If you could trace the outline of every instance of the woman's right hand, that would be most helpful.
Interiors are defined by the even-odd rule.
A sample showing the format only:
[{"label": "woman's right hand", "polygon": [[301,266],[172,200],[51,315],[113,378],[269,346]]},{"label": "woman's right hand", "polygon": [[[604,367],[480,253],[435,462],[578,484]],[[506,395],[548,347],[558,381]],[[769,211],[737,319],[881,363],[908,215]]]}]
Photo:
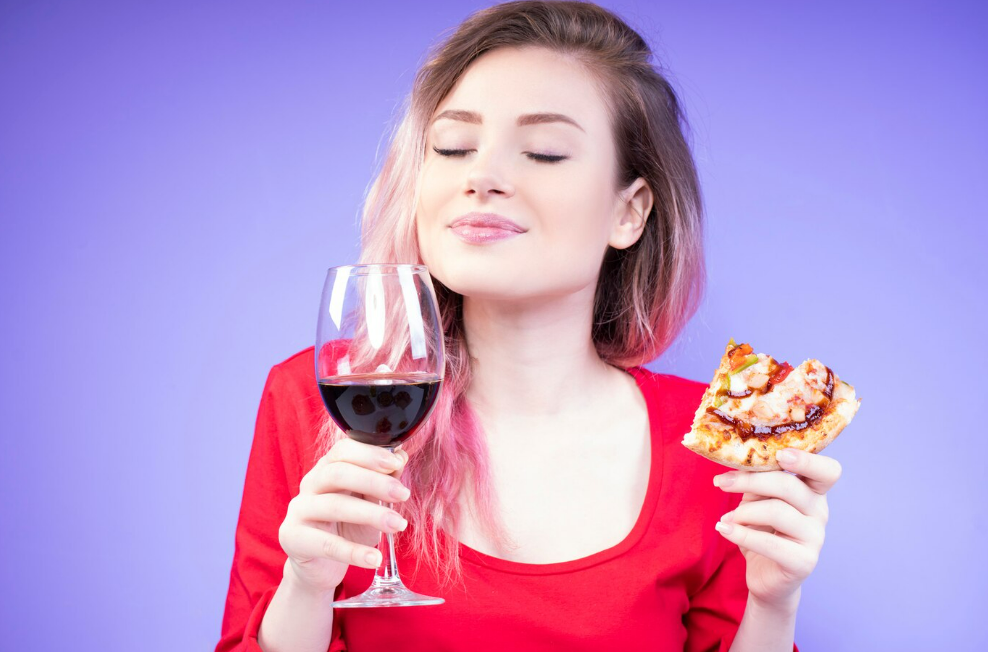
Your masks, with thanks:
[{"label": "woman's right hand", "polygon": [[390,452],[386,449],[358,442],[346,436],[335,444],[301,480],[299,494],[290,501],[286,517],[279,530],[279,542],[288,556],[285,572],[293,574],[296,581],[308,590],[319,593],[332,593],[341,582],[349,565],[376,569],[383,560],[377,546],[382,532],[397,532],[405,529],[407,522],[396,512],[377,502],[393,503],[406,501],[411,492],[397,480],[409,456],[403,451]]}]

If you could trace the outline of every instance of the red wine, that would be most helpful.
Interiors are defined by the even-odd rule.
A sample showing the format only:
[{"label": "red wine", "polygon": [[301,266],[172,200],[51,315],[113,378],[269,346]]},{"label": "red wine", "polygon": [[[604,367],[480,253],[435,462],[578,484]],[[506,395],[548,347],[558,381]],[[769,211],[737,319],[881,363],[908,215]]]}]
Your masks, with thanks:
[{"label": "red wine", "polygon": [[364,443],[379,446],[396,446],[411,434],[431,411],[439,392],[441,381],[433,375],[419,374],[364,374],[320,379],[318,383],[324,404],[334,420],[351,438]]}]

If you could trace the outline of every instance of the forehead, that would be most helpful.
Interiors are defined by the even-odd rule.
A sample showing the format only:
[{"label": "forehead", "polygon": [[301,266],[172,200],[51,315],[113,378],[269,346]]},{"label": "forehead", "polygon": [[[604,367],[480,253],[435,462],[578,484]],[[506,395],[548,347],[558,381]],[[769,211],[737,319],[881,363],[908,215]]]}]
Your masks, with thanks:
[{"label": "forehead", "polygon": [[449,108],[479,112],[485,120],[510,121],[520,114],[539,112],[561,113],[575,119],[589,135],[602,135],[607,130],[607,116],[606,107],[598,84],[581,63],[571,57],[541,48],[501,48],[486,53],[471,63],[438,107],[434,116]]}]

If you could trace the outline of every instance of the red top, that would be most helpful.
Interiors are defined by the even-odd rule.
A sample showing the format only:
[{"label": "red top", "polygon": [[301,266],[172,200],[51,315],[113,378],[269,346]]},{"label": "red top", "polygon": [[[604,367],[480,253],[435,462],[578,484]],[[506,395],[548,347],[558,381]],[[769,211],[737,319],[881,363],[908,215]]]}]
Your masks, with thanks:
[{"label": "red top", "polygon": [[[416,574],[415,562],[399,545],[398,560],[404,582],[413,591],[446,598],[439,606],[335,610],[331,652],[467,650],[471,652],[545,650],[585,651],[650,649],[659,651],[728,652],[737,630],[747,601],[745,561],[738,547],[717,533],[713,524],[739,504],[740,494],[722,492],[711,480],[725,469],[680,445],[706,387],[702,384],[638,367],[627,370],[635,377],[647,403],[652,438],[650,474],[643,506],[632,531],[617,545],[584,558],[554,564],[527,564],[497,559],[461,545],[463,574],[455,588],[443,590],[423,563]],[[262,396],[247,470],[221,638],[215,651],[261,652],[256,638],[266,608],[282,578],[286,556],[279,544],[278,532],[291,498],[297,494],[302,476],[317,462],[315,436],[326,415],[314,377],[313,347],[271,368]],[[337,596],[348,597],[362,592],[371,583],[372,570],[350,567]]]}]

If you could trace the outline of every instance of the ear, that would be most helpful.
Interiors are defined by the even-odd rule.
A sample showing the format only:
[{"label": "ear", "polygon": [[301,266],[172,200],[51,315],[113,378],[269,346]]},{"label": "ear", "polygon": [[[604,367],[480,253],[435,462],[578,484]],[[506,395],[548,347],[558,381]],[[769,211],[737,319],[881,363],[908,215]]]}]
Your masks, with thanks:
[{"label": "ear", "polygon": [[647,218],[653,206],[653,193],[643,178],[639,177],[624,190],[620,192],[618,196],[613,226],[608,244],[615,249],[625,249],[637,242],[643,232]]}]

